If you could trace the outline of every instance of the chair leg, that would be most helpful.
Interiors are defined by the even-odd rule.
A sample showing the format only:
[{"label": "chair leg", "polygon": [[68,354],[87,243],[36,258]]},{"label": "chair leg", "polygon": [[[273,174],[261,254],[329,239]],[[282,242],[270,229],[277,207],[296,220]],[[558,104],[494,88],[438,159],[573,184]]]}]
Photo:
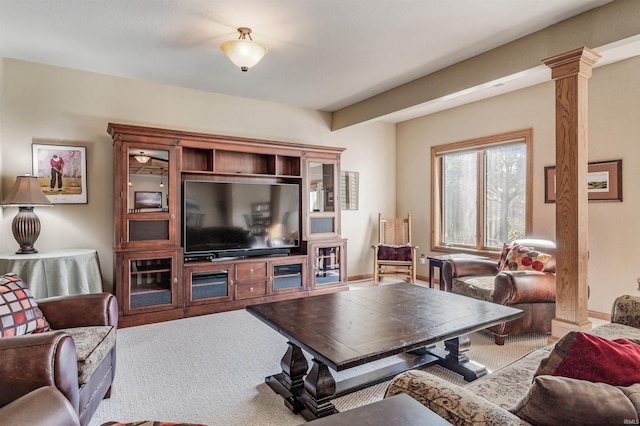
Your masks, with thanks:
[{"label": "chair leg", "polygon": [[494,337],[494,341],[496,345],[504,346],[506,335],[499,335],[495,334]]}]

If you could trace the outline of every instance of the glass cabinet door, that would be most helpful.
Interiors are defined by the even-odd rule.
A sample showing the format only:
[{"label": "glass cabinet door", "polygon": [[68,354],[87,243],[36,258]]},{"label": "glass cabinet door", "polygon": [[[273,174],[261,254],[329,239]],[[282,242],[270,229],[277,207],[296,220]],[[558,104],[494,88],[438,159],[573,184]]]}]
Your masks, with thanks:
[{"label": "glass cabinet door", "polygon": [[223,302],[232,300],[233,268],[233,264],[222,264],[197,262],[199,263],[187,264],[184,267],[185,279],[185,301],[187,305],[196,305],[206,303]]},{"label": "glass cabinet door", "polygon": [[339,204],[338,195],[339,191],[337,175],[338,169],[337,162],[326,160],[318,161],[310,159],[307,163],[307,180],[308,184],[307,193],[305,202],[307,206],[306,218],[308,222],[305,228],[307,238],[319,237],[336,236],[339,234]]},{"label": "glass cabinet door", "polygon": [[125,313],[140,311],[152,311],[160,309],[170,309],[177,305],[178,301],[176,290],[178,282],[177,275],[177,255],[174,251],[157,253],[158,257],[151,258],[147,256],[131,254],[124,255],[125,276],[123,282],[124,289],[123,293]]},{"label": "glass cabinet door", "polygon": [[276,260],[271,262],[271,285],[272,293],[286,293],[300,291],[306,289],[306,280],[307,256],[291,256]]},{"label": "glass cabinet door", "polygon": [[125,146],[127,179],[123,203],[124,215],[126,222],[121,243],[124,247],[155,245],[159,243],[175,244],[176,233],[173,224],[176,216],[174,200],[176,188],[172,187],[174,181],[171,164],[174,159],[174,147],[155,146],[142,148],[138,146]]},{"label": "glass cabinet door", "polygon": [[345,244],[345,240],[322,243],[314,243],[310,244],[310,250],[313,256],[313,264],[311,266],[313,285],[316,288],[329,285],[340,285],[344,283],[346,279]]}]

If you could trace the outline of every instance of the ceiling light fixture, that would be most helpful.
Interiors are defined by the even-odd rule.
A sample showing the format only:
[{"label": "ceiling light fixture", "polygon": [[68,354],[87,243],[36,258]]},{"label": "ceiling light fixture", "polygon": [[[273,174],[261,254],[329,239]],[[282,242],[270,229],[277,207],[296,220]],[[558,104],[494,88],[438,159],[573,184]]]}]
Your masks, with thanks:
[{"label": "ceiling light fixture", "polygon": [[238,39],[224,42],[221,46],[221,50],[225,53],[230,60],[244,72],[255,65],[267,54],[268,50],[266,46],[260,43],[253,41],[251,35],[251,29],[246,27],[241,27],[236,30],[241,34]]},{"label": "ceiling light fixture", "polygon": [[147,155],[143,154],[145,153],[141,151],[139,155],[134,155],[134,158],[140,163],[145,163],[149,161],[151,157]]}]

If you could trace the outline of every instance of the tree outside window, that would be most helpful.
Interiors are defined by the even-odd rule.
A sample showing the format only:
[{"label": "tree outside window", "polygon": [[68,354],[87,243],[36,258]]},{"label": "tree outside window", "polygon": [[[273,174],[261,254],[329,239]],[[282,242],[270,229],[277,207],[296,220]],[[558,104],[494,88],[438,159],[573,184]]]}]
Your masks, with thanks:
[{"label": "tree outside window", "polygon": [[432,215],[433,231],[432,248],[450,251],[493,252],[501,250],[503,244],[525,236],[530,228],[531,218],[531,189],[530,167],[531,129],[479,139],[432,147],[433,176],[432,181]]}]

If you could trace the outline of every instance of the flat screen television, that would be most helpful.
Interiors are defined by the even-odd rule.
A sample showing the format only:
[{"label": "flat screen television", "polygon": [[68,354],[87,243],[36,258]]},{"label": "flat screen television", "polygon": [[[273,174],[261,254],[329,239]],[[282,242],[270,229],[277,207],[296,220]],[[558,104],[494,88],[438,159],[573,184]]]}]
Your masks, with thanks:
[{"label": "flat screen television", "polygon": [[183,181],[183,245],[186,260],[197,259],[202,256],[219,257],[234,257],[275,254],[285,254],[300,245],[300,184],[209,181],[193,179]]}]

